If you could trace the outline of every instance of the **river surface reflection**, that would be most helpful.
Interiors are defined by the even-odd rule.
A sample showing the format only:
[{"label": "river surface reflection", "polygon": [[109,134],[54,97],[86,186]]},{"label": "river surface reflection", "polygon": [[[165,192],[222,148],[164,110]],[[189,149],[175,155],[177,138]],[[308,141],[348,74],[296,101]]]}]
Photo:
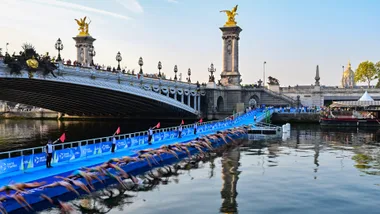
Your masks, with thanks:
[{"label": "river surface reflection", "polygon": [[[119,186],[108,187],[95,193],[91,196],[86,196],[70,201],[79,213],[142,213],[146,214],[155,213],[190,213],[320,213],[378,213],[380,209],[378,199],[380,194],[379,165],[380,161],[378,141],[379,134],[377,130],[335,129],[322,129],[317,125],[292,126],[291,138],[285,141],[279,140],[252,142],[245,141],[243,145],[218,152],[212,157],[198,163],[186,164],[180,162],[178,169],[171,172],[170,176],[148,187],[129,191],[122,190]],[[53,208],[42,212],[46,213],[57,212],[57,209]]]}]

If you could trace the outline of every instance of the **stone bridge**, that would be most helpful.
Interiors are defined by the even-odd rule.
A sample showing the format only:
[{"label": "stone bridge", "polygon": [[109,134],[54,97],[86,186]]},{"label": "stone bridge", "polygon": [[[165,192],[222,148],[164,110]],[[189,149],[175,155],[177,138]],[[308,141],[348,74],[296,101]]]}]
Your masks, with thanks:
[{"label": "stone bridge", "polygon": [[200,115],[200,88],[195,84],[142,77],[127,74],[107,72],[96,70],[92,68],[82,68],[64,65],[59,63],[59,68],[55,72],[56,78],[51,75],[44,76],[36,72],[32,77],[25,69],[18,75],[10,74],[8,67],[0,61],[0,99],[39,107],[70,115],[102,117],[151,118],[165,118],[172,117],[195,118]]},{"label": "stone bridge", "polygon": [[299,95],[301,105],[308,106],[317,106],[328,105],[335,101],[356,101],[367,91],[370,96],[375,100],[380,100],[380,89],[376,88],[343,88],[327,86],[318,86],[312,85],[310,86],[280,87],[277,93],[290,97],[296,100]]}]

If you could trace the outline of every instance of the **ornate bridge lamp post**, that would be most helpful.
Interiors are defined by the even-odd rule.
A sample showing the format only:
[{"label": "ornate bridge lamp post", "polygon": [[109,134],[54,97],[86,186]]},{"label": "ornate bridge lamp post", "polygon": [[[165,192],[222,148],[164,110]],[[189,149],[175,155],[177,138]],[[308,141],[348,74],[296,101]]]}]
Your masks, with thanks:
[{"label": "ornate bridge lamp post", "polygon": [[96,55],[96,51],[94,50],[94,46],[90,46],[89,49],[89,54],[91,57],[91,66],[95,66],[94,65],[93,57]]},{"label": "ornate bridge lamp post", "polygon": [[158,77],[161,78],[161,74],[160,70],[162,69],[162,65],[160,61],[158,63],[158,71],[159,69]]},{"label": "ornate bridge lamp post", "polygon": [[138,63],[140,67],[140,72],[138,73],[142,75],[143,73],[142,67],[143,65],[143,59],[144,58],[140,57]]},{"label": "ornate bridge lamp post", "polygon": [[63,50],[64,47],[62,42],[60,38],[59,37],[55,44],[55,49],[58,50],[58,56],[56,61],[61,61],[61,58],[60,51]]},{"label": "ornate bridge lamp post", "polygon": [[176,64],[174,67],[174,71],[175,75],[174,80],[177,81],[177,75],[178,69]]},{"label": "ornate bridge lamp post", "polygon": [[116,61],[118,61],[118,65],[117,70],[120,71],[121,70],[120,65],[120,61],[122,61],[122,58],[120,52],[118,52],[116,56]]},{"label": "ornate bridge lamp post", "polygon": [[258,87],[262,87],[262,84],[263,82],[260,78],[258,82]]},{"label": "ornate bridge lamp post", "polygon": [[211,74],[209,78],[209,82],[215,82],[215,78],[213,74],[215,71],[216,73],[216,68],[215,70],[214,66],[212,62],[209,69],[208,67],[208,70]]},{"label": "ornate bridge lamp post", "polygon": [[188,83],[191,83],[191,78],[190,80],[191,73],[191,69],[189,67],[188,72]]}]

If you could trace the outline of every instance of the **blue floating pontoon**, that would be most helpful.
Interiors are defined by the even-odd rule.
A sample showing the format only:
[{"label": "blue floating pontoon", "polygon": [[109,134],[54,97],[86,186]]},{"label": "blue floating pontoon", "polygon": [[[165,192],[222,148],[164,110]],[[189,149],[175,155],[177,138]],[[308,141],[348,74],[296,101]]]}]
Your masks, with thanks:
[{"label": "blue floating pontoon", "polygon": [[[82,167],[91,167],[99,165],[113,158],[128,156],[132,157],[137,156],[136,152],[143,149],[151,148],[155,149],[163,145],[167,145],[177,143],[185,143],[195,139],[197,137],[214,133],[243,125],[254,124],[252,115],[256,115],[259,122],[269,115],[264,110],[258,109],[245,114],[240,115],[228,120],[205,123],[198,125],[198,132],[195,136],[189,125],[188,131],[184,130],[184,134],[182,138],[171,137],[165,138],[166,133],[160,131],[162,138],[159,140],[155,139],[153,145],[147,145],[146,143],[133,145],[131,138],[128,145],[127,139],[120,140],[117,142],[125,147],[121,149],[118,149],[115,153],[105,152],[95,155],[75,158],[74,152],[70,150],[69,159],[63,162],[59,162],[60,158],[64,160],[65,156],[59,157],[55,155],[54,159],[56,163],[53,164],[53,168],[45,169],[45,161],[41,167],[38,162],[35,167],[30,167],[30,160],[21,156],[21,165],[22,170],[16,170],[12,172],[4,173],[0,174],[0,186],[8,185],[11,183],[19,183],[40,182],[45,181],[47,185],[59,180],[54,176],[59,176],[66,177]],[[50,197],[55,197],[69,192],[63,186],[51,188],[34,188],[22,193],[27,202],[32,205],[39,202],[44,201],[39,195],[44,194]],[[145,161],[140,161],[127,164],[120,167],[128,173],[135,171],[139,169],[149,167],[149,164]],[[14,199],[10,198],[1,204],[9,212],[22,208]],[[9,164],[8,159],[0,160],[0,173],[5,171],[3,166],[12,166],[17,163]],[[174,155],[164,154],[160,156],[164,162],[175,159]],[[214,147],[222,146],[225,143],[221,140],[219,141],[212,141]],[[177,153],[181,159],[188,156],[187,154],[181,153]],[[246,135],[230,136],[237,138],[242,138]],[[199,151],[189,148],[191,153],[195,153]],[[160,161],[159,157],[155,157],[158,163]],[[57,150],[58,155],[64,153]],[[101,150],[101,145],[98,145],[98,150]],[[4,196],[6,193],[0,193],[0,196]],[[269,109],[270,115],[274,110]],[[106,142],[104,145],[109,145],[110,142]],[[85,183],[84,179],[78,179]],[[81,148],[73,148],[80,150]],[[75,186],[75,188],[80,188]]]}]

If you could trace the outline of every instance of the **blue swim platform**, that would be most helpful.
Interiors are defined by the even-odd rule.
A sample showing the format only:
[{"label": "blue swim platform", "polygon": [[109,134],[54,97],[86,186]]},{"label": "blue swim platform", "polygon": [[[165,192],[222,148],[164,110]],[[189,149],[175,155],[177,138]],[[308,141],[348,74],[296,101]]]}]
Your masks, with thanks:
[{"label": "blue swim platform", "polygon": [[[257,122],[264,120],[266,116],[272,114],[274,110],[270,109],[263,111],[263,109],[258,109],[239,116],[235,116],[232,120],[219,121],[203,124],[206,125],[210,125],[211,128],[207,129],[200,129],[202,125],[198,125],[198,132],[195,136],[193,133],[187,134],[181,138],[171,138],[155,141],[152,145],[144,144],[126,148],[119,149],[114,153],[107,152],[91,156],[54,164],[53,167],[48,169],[44,166],[40,166],[21,171],[18,171],[7,173],[0,175],[0,186],[9,185],[10,182],[19,183],[37,182],[45,181],[49,184],[59,180],[53,177],[59,175],[64,177],[70,175],[74,171],[79,169],[82,167],[92,167],[104,163],[110,159],[125,156],[137,156],[136,152],[143,149],[151,148],[155,149],[163,145],[167,145],[177,143],[184,143],[193,140],[197,137],[214,133],[243,125],[254,125],[253,117],[255,114],[257,118]],[[58,196],[68,192],[64,187],[56,187],[54,188],[44,189],[38,188],[27,191],[27,194],[23,194],[28,203],[32,204],[40,202],[42,199],[39,197],[42,192],[50,197]],[[122,167],[127,173],[145,167],[150,167],[146,161],[139,161],[126,165]],[[21,208],[21,206],[12,199],[9,199],[2,204],[8,212]],[[175,157],[172,155],[165,154],[161,156],[164,160],[169,160]],[[225,143],[218,141],[213,142],[214,148]],[[177,154],[182,157],[187,157],[187,155],[182,153]],[[233,137],[241,138],[245,136],[241,135]],[[191,152],[197,152],[195,148]]]}]

